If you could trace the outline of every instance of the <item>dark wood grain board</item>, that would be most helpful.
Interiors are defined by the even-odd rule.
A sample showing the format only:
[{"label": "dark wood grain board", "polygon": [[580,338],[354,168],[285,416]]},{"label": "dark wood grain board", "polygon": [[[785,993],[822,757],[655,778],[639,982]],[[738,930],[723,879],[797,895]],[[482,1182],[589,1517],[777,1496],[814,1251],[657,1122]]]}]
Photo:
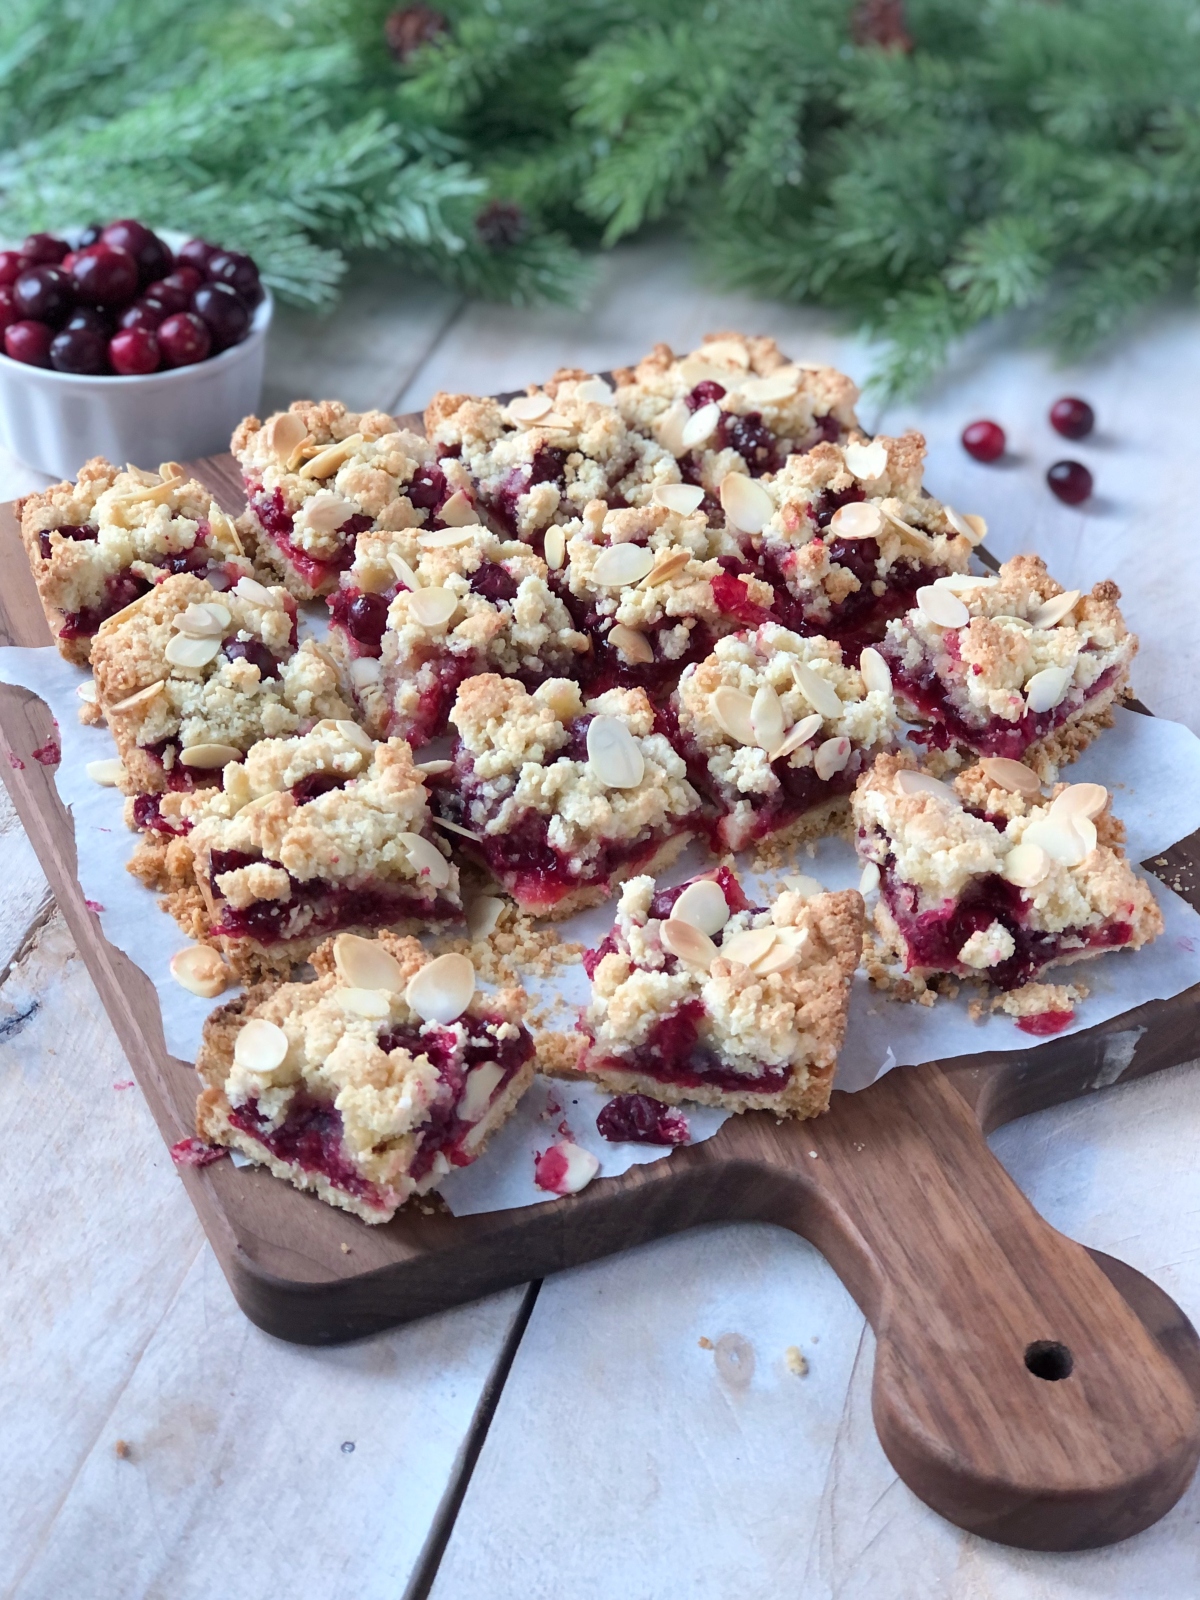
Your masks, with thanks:
[{"label": "dark wood grain board", "polygon": [[[775,1222],[811,1240],[828,1258],[876,1330],[873,1411],[881,1442],[897,1471],[921,1498],[955,1523],[993,1539],[1038,1549],[1074,1549],[1112,1542],[1151,1524],[1177,1501],[1200,1458],[1200,1342],[1183,1312],[1144,1275],[1059,1235],[1035,1212],[988,1149],[986,1134],[1005,1121],[1194,1058],[1200,1012],[1200,988],[1036,1048],[894,1071],[858,1095],[835,1094],[829,1114],[813,1122],[779,1124],[763,1113],[729,1119],[714,1138],[560,1201],[473,1218],[403,1211],[387,1226],[366,1227],[258,1171],[221,1164],[179,1171],[241,1308],[261,1327],[283,1339],[320,1345],[351,1339],[697,1224],[732,1219]],[[51,733],[48,709],[28,692],[0,686],[0,769],[165,1140],[190,1134],[197,1083],[191,1067],[166,1053],[158,1003],[150,979],[107,942],[77,883],[73,827],[48,770],[29,757]],[[50,644],[10,508],[0,508],[0,643]],[[231,512],[243,504],[236,469],[227,455],[192,465]],[[1176,845],[1157,870],[1192,900],[1200,836]]]}]

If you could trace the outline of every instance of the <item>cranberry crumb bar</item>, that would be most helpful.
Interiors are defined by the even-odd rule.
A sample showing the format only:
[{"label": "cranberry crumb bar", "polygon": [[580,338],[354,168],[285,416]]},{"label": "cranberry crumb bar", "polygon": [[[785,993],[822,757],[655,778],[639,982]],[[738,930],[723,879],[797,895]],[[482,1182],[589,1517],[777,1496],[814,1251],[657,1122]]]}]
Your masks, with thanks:
[{"label": "cranberry crumb bar", "polygon": [[426,439],[403,429],[384,412],[352,413],[338,401],[299,401],[261,424],[257,417],[246,418],[234,433],[231,448],[241,467],[250,505],[239,524],[254,535],[260,564],[274,571],[297,598],[308,599],[331,593],[354,556],[356,538],[372,529],[396,530],[478,519],[466,475],[458,461],[438,459],[438,452]]},{"label": "cranberry crumb bar", "polygon": [[539,546],[547,526],[579,516],[590,501],[599,498],[616,505],[645,503],[657,484],[680,481],[675,459],[661,446],[629,430],[613,404],[611,390],[600,380],[556,384],[554,397],[545,389],[535,389],[504,404],[494,399],[438,393],[425,411],[425,431],[439,454],[458,456],[497,530]]},{"label": "cranberry crumb bar", "polygon": [[819,637],[804,638],[771,622],[755,630],[721,639],[708,659],[685,670],[670,704],[691,781],[716,807],[713,846],[718,851],[739,851],[766,837],[813,838],[846,825],[850,791],[876,755],[894,744],[897,728],[888,669],[874,649],[864,649],[858,669],[843,665],[839,645]]},{"label": "cranberry crumb bar", "polygon": [[833,1074],[846,1025],[851,979],[860,957],[864,904],[856,890],[805,896],[788,889],[768,908],[752,907],[727,867],[658,892],[651,876],[632,878],[623,889],[613,932],[584,958],[593,994],[580,1025],[589,1040],[579,1068],[613,1093],[643,1092],[669,1104],[689,1100],[738,1112],[759,1109],[800,1117],[816,1116],[828,1107]]},{"label": "cranberry crumb bar", "polygon": [[333,597],[331,641],[345,662],[368,730],[379,737],[398,734],[415,747],[448,731],[447,716],[461,681],[488,670],[533,686],[547,676],[573,674],[590,647],[587,635],[576,628],[565,604],[549,589],[546,563],[525,542],[502,539],[479,524],[419,531],[410,541],[411,564],[389,547],[380,563],[379,541],[373,537],[347,579],[391,584],[381,592],[363,595],[383,613],[383,625],[375,651],[343,625],[342,589]]},{"label": "cranberry crumb bar", "polygon": [[339,695],[336,667],[312,640],[296,647],[296,605],[282,587],[268,588],[247,577],[220,594],[200,577],[179,573],[101,624],[91,654],[98,702],[115,739],[126,776],[121,787],[134,796],[131,819],[136,827],[161,828],[157,797],[167,790],[183,790],[219,782],[221,769],[262,739],[305,731],[320,718],[349,718],[350,710]]},{"label": "cranberry crumb bar", "polygon": [[629,427],[655,440],[679,459],[684,479],[715,496],[728,472],[757,476],[779,470],[790,455],[806,451],[822,441],[840,441],[856,424],[854,406],[858,392],[851,380],[832,368],[789,362],[772,339],[725,332],[710,335],[697,351],[678,358],[666,344],[659,344],[635,367],[616,370],[616,405]]},{"label": "cranberry crumb bar", "polygon": [[416,940],[381,934],[376,941],[342,933],[314,951],[315,982],[265,983],[215,1011],[206,1023],[197,1068],[206,1086],[196,1107],[198,1137],[239,1151],[274,1174],[371,1224],[386,1223],[409,1197],[426,1193],[453,1169],[477,1160],[490,1136],[509,1116],[534,1076],[534,1044],[521,1019],[525,998],[520,989],[482,996],[469,960],[457,953],[431,959]]},{"label": "cranberry crumb bar", "polygon": [[876,932],[910,977],[923,980],[942,973],[982,979],[1004,991],[1037,981],[1048,967],[1077,962],[1116,948],[1137,949],[1162,933],[1162,916],[1148,885],[1132,871],[1120,848],[1124,830],[1110,815],[1108,792],[1097,784],[1057,785],[1050,796],[1043,795],[1036,773],[1011,759],[990,757],[960,774],[952,787],[917,767],[910,753],[881,756],[859,783],[852,800],[859,856],[880,873],[880,893],[875,914]]},{"label": "cranberry crumb bar", "polygon": [[585,703],[575,682],[550,678],[531,694],[518,682],[489,673],[467,680],[460,689],[449,719],[458,731],[452,772],[434,782],[435,809],[464,838],[463,852],[480,860],[526,912],[560,918],[611,897],[616,885],[635,872],[659,869],[674,859],[698,827],[700,800],[686,778],[685,764],[662,732],[651,702],[642,689],[613,689]]},{"label": "cranberry crumb bar", "polygon": [[22,536],[47,620],[63,657],[81,665],[89,660],[92,641],[102,623],[171,574],[192,572],[220,591],[253,572],[235,526],[200,483],[186,478],[177,463],[164,463],[157,473],[134,468],[118,469],[97,456],[83,466],[75,483],[63,482],[26,497],[19,505]]},{"label": "cranberry crumb bar", "polygon": [[166,889],[166,907],[190,936],[219,947],[239,975],[286,971],[334,931],[371,932],[383,926],[404,933],[462,919],[457,873],[439,836],[433,833],[422,774],[402,739],[376,744],[352,721],[321,721],[306,735],[260,741],[241,762],[224,767],[222,789],[163,795],[159,813],[177,835],[164,843],[147,842],[134,855],[129,869],[151,885]]},{"label": "cranberry crumb bar", "polygon": [[1127,691],[1129,668],[1139,641],[1127,630],[1118,606],[1120,591],[1112,581],[1099,582],[1088,595],[1065,590],[1049,576],[1042,558],[1024,554],[1002,565],[998,576],[950,578],[918,591],[916,606],[891,624],[881,650],[891,665],[901,714],[929,726],[913,739],[934,749],[966,751],[1024,761],[1049,780],[1112,722],[1112,702]]}]

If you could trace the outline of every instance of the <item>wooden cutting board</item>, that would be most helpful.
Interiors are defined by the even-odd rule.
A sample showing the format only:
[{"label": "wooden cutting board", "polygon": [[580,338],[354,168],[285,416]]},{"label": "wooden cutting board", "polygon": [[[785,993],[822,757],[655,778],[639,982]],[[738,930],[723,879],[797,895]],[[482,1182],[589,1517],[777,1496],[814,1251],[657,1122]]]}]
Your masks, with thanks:
[{"label": "wooden cutting board", "polygon": [[[1121,1540],[1158,1520],[1181,1496],[1200,1458],[1200,1341],[1183,1312],[1152,1281],[1117,1260],[1063,1238],[1034,1211],[987,1147],[992,1128],[1037,1110],[1195,1057],[1200,987],[1034,1049],[895,1070],[859,1094],[835,1094],[829,1114],[809,1123],[777,1123],[765,1112],[729,1119],[714,1138],[554,1203],[467,1218],[403,1210],[388,1226],[367,1227],[257,1170],[224,1163],[179,1172],[240,1306],[257,1325],[280,1338],[317,1345],[348,1340],[697,1224],[730,1219],[775,1222],[813,1241],[837,1271],[876,1331],[873,1410],[880,1441],[897,1472],[920,1498],[957,1525],[992,1539],[1033,1549],[1079,1549]],[[167,1144],[192,1134],[197,1083],[192,1066],[168,1055],[151,979],[106,940],[77,883],[73,826],[48,770],[31,756],[53,733],[48,709],[30,693],[0,685],[0,771]],[[51,644],[10,506],[0,507],[0,644]],[[223,455],[190,466],[233,513],[244,503],[233,459]],[[1200,834],[1168,851],[1166,874],[1195,906]]]}]

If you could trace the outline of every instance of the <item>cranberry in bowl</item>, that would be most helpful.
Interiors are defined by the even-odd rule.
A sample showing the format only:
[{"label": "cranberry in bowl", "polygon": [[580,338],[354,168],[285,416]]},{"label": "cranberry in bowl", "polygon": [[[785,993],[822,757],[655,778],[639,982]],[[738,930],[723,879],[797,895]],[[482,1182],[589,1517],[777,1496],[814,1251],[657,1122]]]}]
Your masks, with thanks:
[{"label": "cranberry in bowl", "polygon": [[258,408],[273,304],[250,258],[174,231],[155,232],[132,218],[62,235],[39,234],[0,250],[0,445],[28,464],[57,478],[72,478],[82,460],[99,455],[114,461],[188,459],[224,451],[239,420]]}]

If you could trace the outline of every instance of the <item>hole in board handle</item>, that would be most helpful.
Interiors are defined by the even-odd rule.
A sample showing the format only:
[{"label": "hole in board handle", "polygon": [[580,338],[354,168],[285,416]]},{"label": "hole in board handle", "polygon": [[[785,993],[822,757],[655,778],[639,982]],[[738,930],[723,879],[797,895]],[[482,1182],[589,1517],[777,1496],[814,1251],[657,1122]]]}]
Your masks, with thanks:
[{"label": "hole in board handle", "polygon": [[1074,1365],[1074,1357],[1069,1348],[1060,1342],[1047,1340],[1040,1340],[1029,1343],[1024,1354],[1024,1365],[1037,1378],[1051,1382],[1063,1380],[1071,1375]]}]

